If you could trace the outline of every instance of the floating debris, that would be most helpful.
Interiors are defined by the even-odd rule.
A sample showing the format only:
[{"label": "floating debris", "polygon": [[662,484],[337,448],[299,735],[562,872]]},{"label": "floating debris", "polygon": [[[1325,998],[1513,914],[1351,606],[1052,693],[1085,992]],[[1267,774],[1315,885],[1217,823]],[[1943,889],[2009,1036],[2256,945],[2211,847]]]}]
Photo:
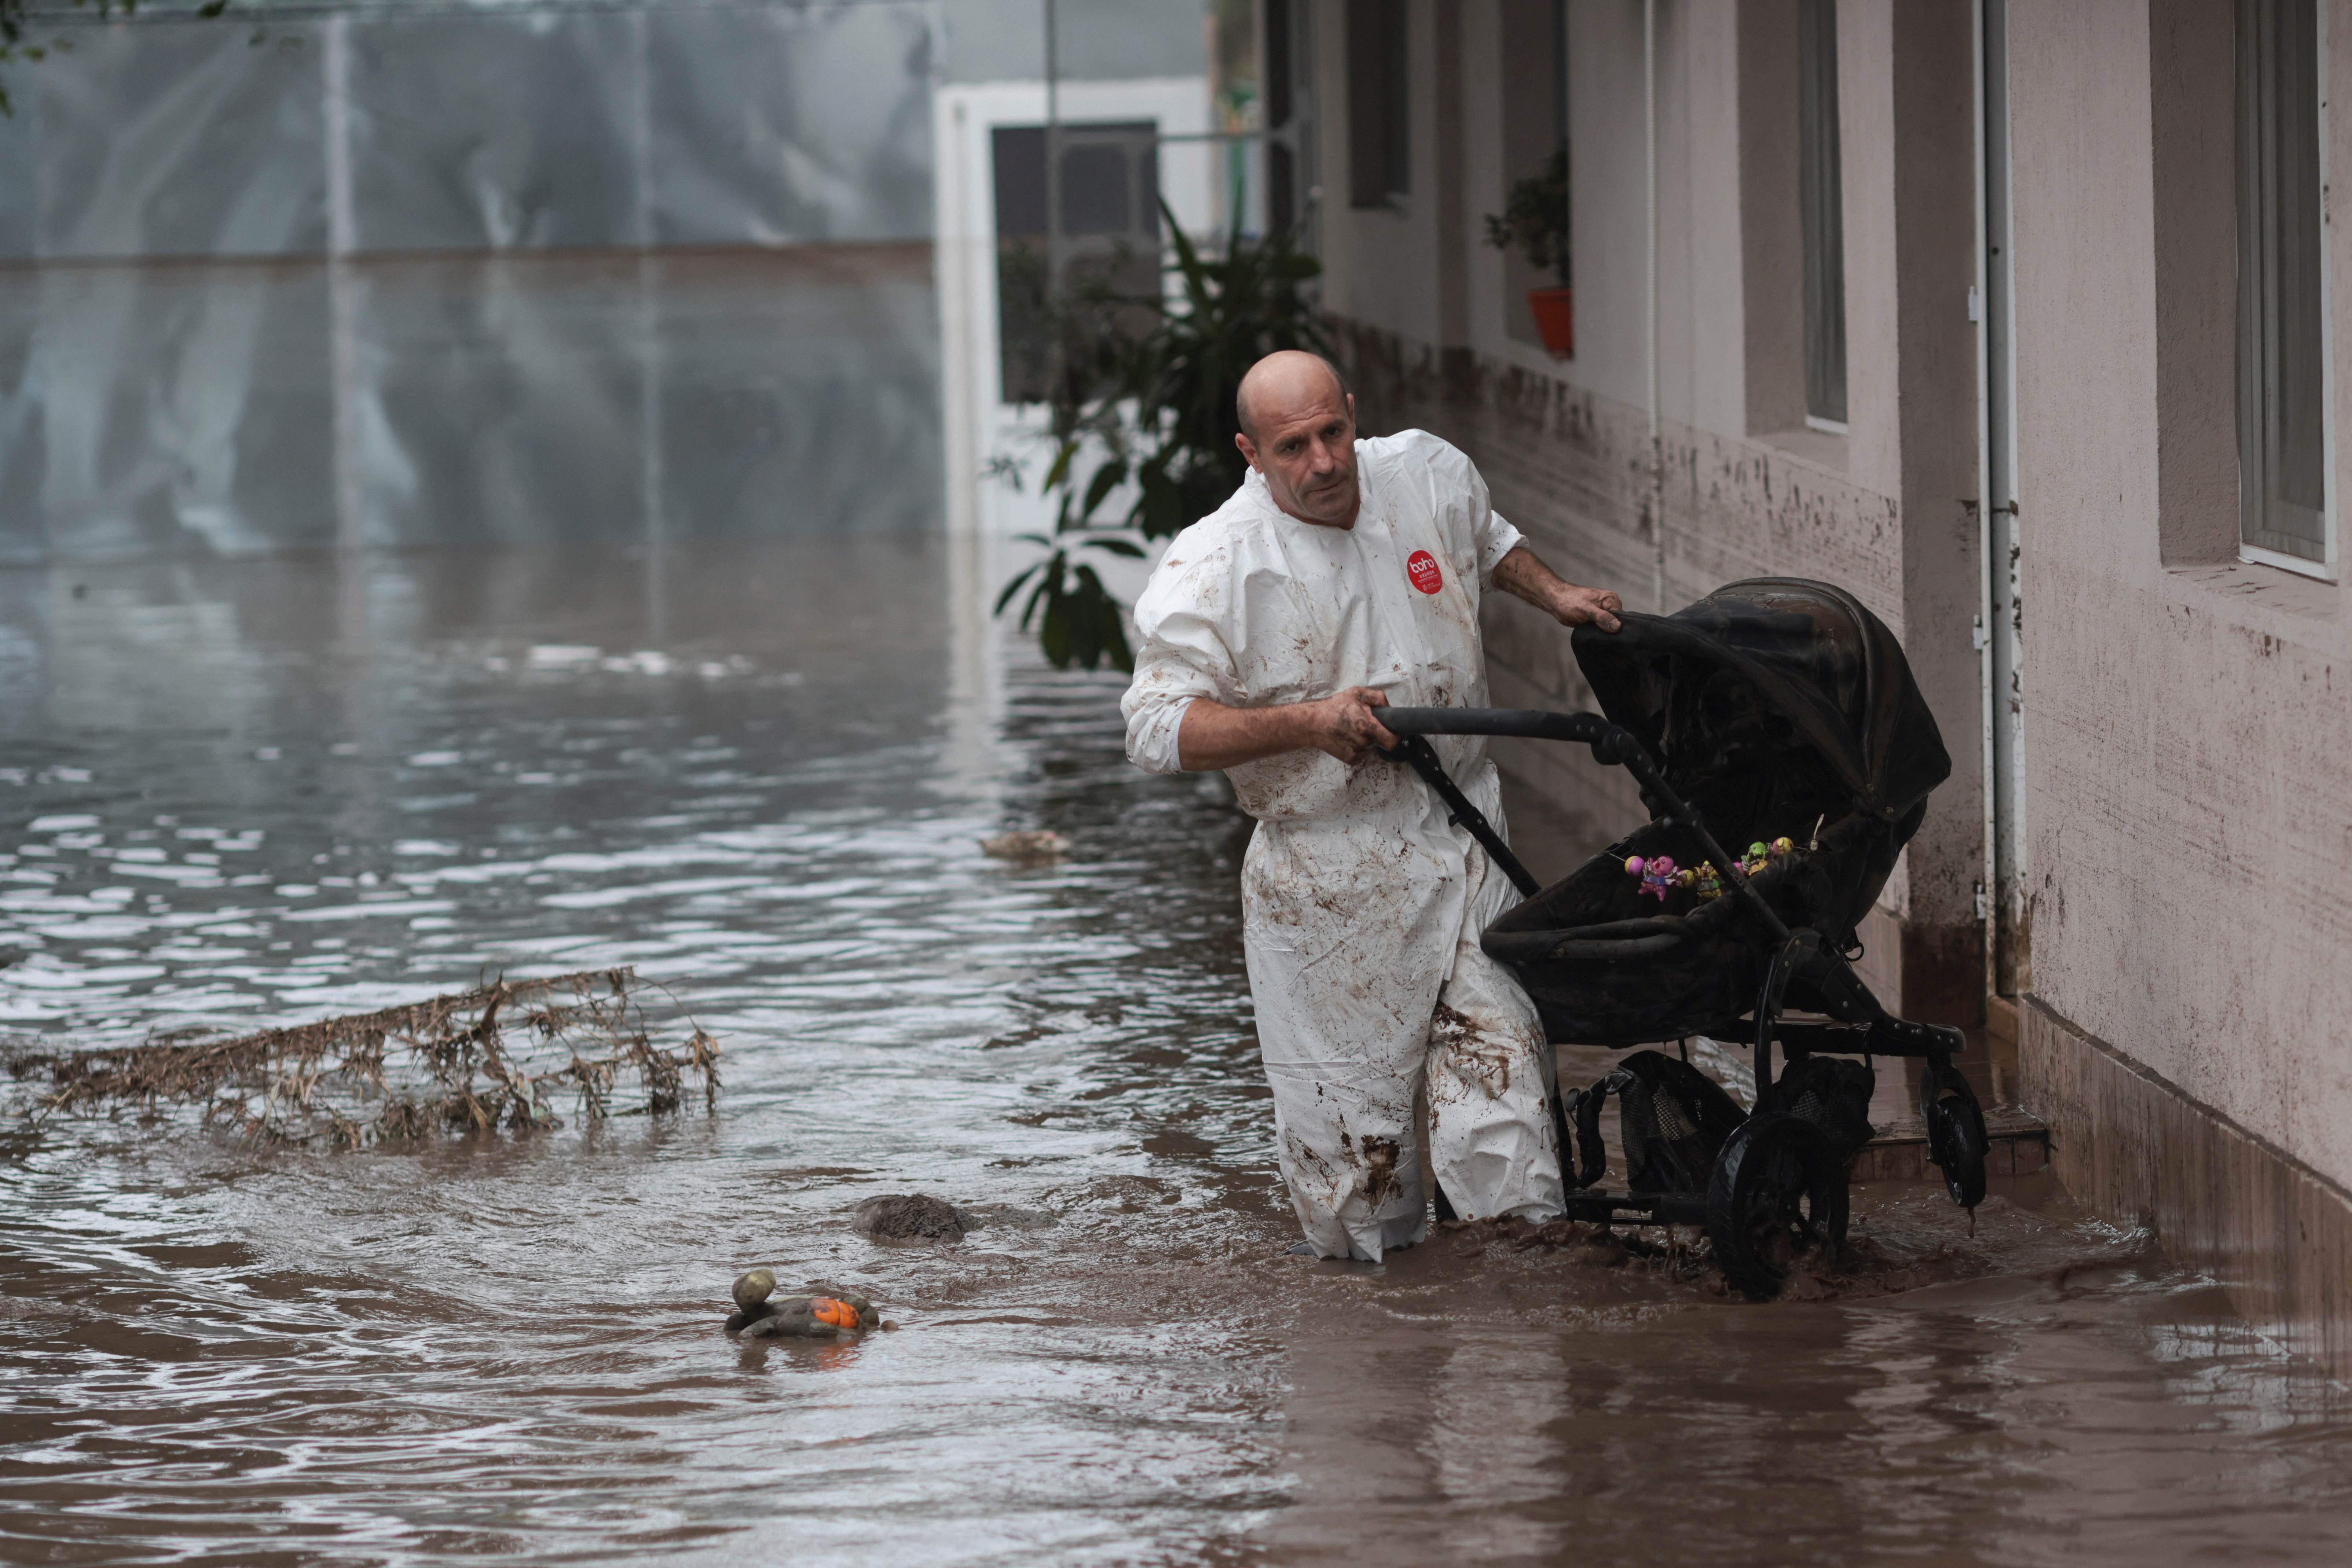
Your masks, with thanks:
[{"label": "floating debris", "polygon": [[1050,830],[1025,830],[979,840],[981,848],[991,856],[1018,863],[1037,864],[1061,859],[1072,847],[1065,837]]},{"label": "floating debris", "polygon": [[740,1313],[749,1312],[770,1298],[775,1288],[775,1278],[772,1270],[761,1268],[747,1271],[737,1278],[732,1286],[731,1294]]},{"label": "floating debris", "polygon": [[748,1338],[802,1338],[825,1340],[855,1337],[882,1324],[872,1301],[860,1293],[827,1281],[814,1281],[799,1293],[776,1298],[773,1271],[759,1267],[738,1277],[731,1291],[738,1310],[725,1321],[726,1333]]},{"label": "floating debris", "polygon": [[[688,1019],[682,1046],[656,1044],[638,999],[635,972],[626,967],[496,984],[402,1007],[223,1040],[205,1030],[174,1030],[122,1049],[60,1050],[15,1040],[0,1046],[0,1071],[20,1085],[37,1080],[30,1109],[38,1114],[174,1103],[202,1106],[206,1124],[226,1122],[259,1141],[348,1146],[447,1132],[552,1130],[562,1125],[549,1100],[569,1090],[585,1120],[676,1110],[695,1074],[709,1105],[719,1086],[718,1044]],[[616,1106],[616,1089],[625,1076],[635,1079],[630,1104]]]},{"label": "floating debris", "polygon": [[878,1241],[919,1240],[943,1241],[961,1240],[967,1231],[981,1228],[979,1218],[935,1197],[918,1195],[883,1195],[862,1201],[854,1212],[853,1228],[860,1233]]}]

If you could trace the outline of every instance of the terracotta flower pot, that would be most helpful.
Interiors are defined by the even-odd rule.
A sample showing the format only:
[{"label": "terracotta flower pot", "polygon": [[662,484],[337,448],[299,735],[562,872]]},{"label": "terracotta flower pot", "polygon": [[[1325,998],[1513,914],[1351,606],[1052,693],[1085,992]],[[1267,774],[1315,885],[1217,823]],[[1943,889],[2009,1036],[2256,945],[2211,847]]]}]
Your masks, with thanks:
[{"label": "terracotta flower pot", "polygon": [[1573,288],[1565,287],[1530,289],[1527,297],[1546,349],[1556,358],[1572,357],[1574,339]]}]

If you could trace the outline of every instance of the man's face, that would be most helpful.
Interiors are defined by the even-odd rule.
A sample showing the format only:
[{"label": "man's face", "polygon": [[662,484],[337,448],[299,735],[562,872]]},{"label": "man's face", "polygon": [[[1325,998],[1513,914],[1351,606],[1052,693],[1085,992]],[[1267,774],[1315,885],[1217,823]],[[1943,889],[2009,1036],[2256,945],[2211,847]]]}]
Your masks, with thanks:
[{"label": "man's face", "polygon": [[1355,424],[1353,400],[1324,376],[1318,385],[1276,388],[1255,407],[1256,439],[1244,433],[1237,440],[1245,457],[1264,475],[1274,499],[1286,513],[1312,523],[1346,528],[1353,526],[1360,502],[1354,446]]}]

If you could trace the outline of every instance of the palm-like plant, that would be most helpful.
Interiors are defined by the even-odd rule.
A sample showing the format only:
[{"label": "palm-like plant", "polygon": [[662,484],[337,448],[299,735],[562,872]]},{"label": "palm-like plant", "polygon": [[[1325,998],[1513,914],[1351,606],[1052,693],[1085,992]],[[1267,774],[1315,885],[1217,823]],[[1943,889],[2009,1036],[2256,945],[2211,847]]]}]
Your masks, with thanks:
[{"label": "palm-like plant", "polygon": [[[1175,303],[1096,297],[1100,308],[1146,306],[1158,313],[1157,324],[1132,343],[1113,374],[1083,392],[1071,378],[1058,378],[1048,429],[1055,451],[1044,488],[1061,494],[1053,534],[1021,536],[1052,551],[1005,584],[995,607],[1001,615],[1026,585],[1020,624],[1037,631],[1042,652],[1058,667],[1095,668],[1106,659],[1121,671],[1133,669],[1121,605],[1075,552],[1090,549],[1133,559],[1146,554],[1142,542],[1172,535],[1220,505],[1242,481],[1247,467],[1236,446],[1235,393],[1244,374],[1263,355],[1287,348],[1328,351],[1328,344],[1303,287],[1321,268],[1285,235],[1263,243],[1234,239],[1220,257],[1204,257],[1162,202],[1181,291]],[[1096,517],[1115,491],[1131,479],[1136,494],[1123,518],[1106,523]],[[1091,444],[1101,455],[1080,486],[1080,457]],[[1056,311],[1054,329],[1083,313]]]}]

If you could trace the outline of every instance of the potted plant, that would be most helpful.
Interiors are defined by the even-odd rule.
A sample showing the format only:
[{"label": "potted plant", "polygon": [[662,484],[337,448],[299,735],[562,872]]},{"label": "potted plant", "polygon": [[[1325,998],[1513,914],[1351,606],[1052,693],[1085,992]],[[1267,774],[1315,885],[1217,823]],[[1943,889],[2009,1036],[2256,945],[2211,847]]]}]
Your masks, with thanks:
[{"label": "potted plant", "polygon": [[1573,319],[1568,148],[1557,149],[1541,172],[1512,185],[1502,215],[1486,215],[1487,242],[1500,250],[1523,249],[1529,263],[1540,271],[1556,271],[1558,286],[1529,289],[1528,302],[1545,347],[1557,358],[1570,357],[1573,350]]},{"label": "potted plant", "polygon": [[[1122,607],[1078,550],[1142,559],[1149,542],[1169,537],[1216,508],[1242,482],[1248,469],[1235,444],[1237,387],[1251,364],[1276,349],[1331,350],[1307,287],[1321,268],[1286,235],[1261,241],[1232,239],[1222,256],[1202,253],[1162,201],[1181,297],[1174,300],[1125,298],[1097,282],[1064,283],[1062,295],[1041,307],[1059,374],[1050,378],[1047,443],[1053,455],[1042,488],[1060,496],[1053,534],[1019,537],[1051,552],[1004,584],[994,609],[1002,616],[1027,587],[1019,619],[1024,632],[1034,626],[1043,653],[1057,667],[1133,669]],[[1109,328],[1107,315],[1139,309],[1150,316],[1150,328],[1129,337]],[[989,465],[993,475],[1018,486],[1021,465],[1007,454]],[[1123,517],[1104,511],[1116,493],[1133,496]]]}]

